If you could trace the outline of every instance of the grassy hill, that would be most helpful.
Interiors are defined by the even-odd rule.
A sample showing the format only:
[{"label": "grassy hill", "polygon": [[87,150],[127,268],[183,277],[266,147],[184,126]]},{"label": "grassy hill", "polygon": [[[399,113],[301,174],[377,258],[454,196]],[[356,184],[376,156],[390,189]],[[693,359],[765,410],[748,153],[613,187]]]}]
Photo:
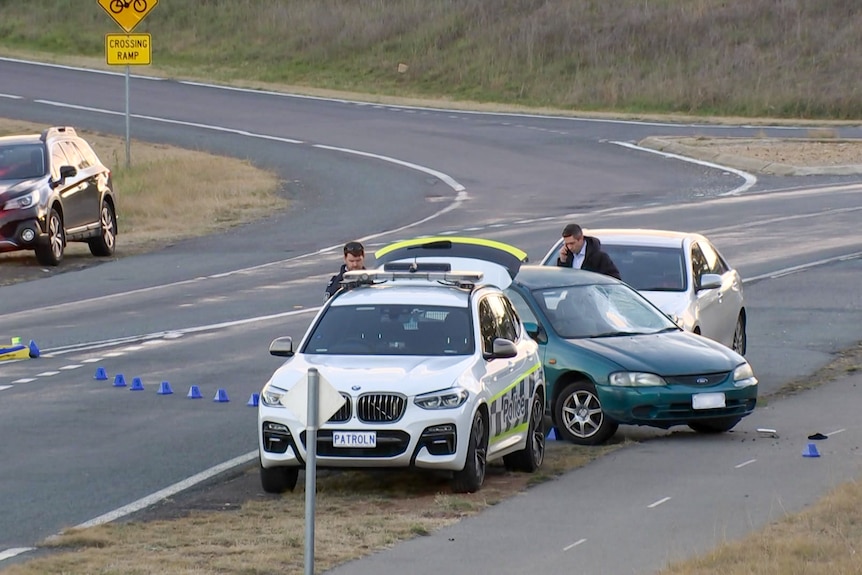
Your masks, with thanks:
[{"label": "grassy hill", "polygon": [[[162,0],[134,31],[152,33],[153,65],[172,73],[224,80],[238,79],[402,96],[432,97],[568,109],[836,119],[862,119],[862,88],[857,75],[862,66],[862,4],[855,0]],[[0,0],[0,54],[40,52],[89,57],[104,62],[104,34],[122,32],[95,0]]]}]

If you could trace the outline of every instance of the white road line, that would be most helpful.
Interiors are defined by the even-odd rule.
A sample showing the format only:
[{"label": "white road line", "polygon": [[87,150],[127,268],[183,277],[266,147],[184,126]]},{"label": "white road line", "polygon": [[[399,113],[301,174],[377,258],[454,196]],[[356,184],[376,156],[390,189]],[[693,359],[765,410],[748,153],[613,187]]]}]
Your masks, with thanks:
[{"label": "white road line", "polygon": [[670,500],[672,498],[670,497],[665,497],[647,506],[649,508],[654,508]]},{"label": "white road line", "polygon": [[848,254],[828,258],[777,270],[754,276],[743,279],[743,284],[754,282],[764,279],[775,279],[822,265],[842,261],[848,261],[862,257],[862,252],[856,252]]},{"label": "white road line", "polygon": [[0,562],[5,560],[36,549],[33,547],[23,547],[21,548],[11,548],[0,552]]},{"label": "white road line", "polygon": [[137,351],[143,349],[143,346],[132,346],[124,348],[120,351],[125,352],[132,352]]},{"label": "white road line", "polygon": [[563,548],[564,552],[584,543],[588,540],[584,538],[581,539]]},{"label": "white road line", "polygon": [[259,452],[255,450],[217,465],[131,503],[75,526],[76,529],[82,529],[110,522],[138,511],[213,477],[218,474],[258,458]]},{"label": "white road line", "polygon": [[12,385],[0,385],[0,391],[1,391],[12,388],[14,386]]},{"label": "white road line", "polygon": [[31,382],[36,380],[36,378],[23,378],[10,382],[13,384],[23,384]]},{"label": "white road line", "polygon": [[744,467],[753,463],[757,461],[757,459],[751,459],[746,461],[735,466],[736,470],[737,469]]},{"label": "white road line", "polygon": [[58,368],[61,370],[72,370],[77,369],[83,367],[83,365],[81,364],[70,364],[72,365],[68,365]]},{"label": "white road line", "polygon": [[83,363],[94,363],[99,362],[103,360],[104,359],[100,357],[98,358],[90,358],[79,360]]},{"label": "white road line", "polygon": [[12,99],[24,99],[20,96],[8,94],[0,94],[0,97]]},{"label": "white road line", "polygon": [[48,371],[37,374],[37,377],[47,377],[59,374],[61,372],[57,371]]},{"label": "white road line", "polygon": [[824,434],[829,437],[836,435],[845,431],[847,430],[844,428],[843,428]]},{"label": "white road line", "polygon": [[121,356],[125,355],[123,352],[119,351],[115,352],[111,352],[104,354],[104,357],[109,358],[121,357]]},{"label": "white road line", "polygon": [[710,162],[643,147],[628,142],[614,141],[610,141],[609,143],[636,150],[660,155],[669,158],[705,166],[735,174],[745,180],[744,184],[728,192],[720,194],[722,196],[731,196],[738,195],[754,186],[757,182],[757,178],[752,174],[744,171]]}]

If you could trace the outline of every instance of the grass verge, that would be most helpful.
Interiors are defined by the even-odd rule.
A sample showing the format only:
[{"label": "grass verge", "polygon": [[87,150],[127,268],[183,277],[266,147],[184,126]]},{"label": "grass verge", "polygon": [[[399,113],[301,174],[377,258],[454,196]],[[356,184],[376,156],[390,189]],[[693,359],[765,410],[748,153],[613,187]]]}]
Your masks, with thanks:
[{"label": "grass verge", "polygon": [[[302,573],[304,562],[304,480],[301,476],[295,492],[279,496],[260,496],[241,505],[224,507],[225,511],[193,511],[170,520],[134,521],[108,524],[81,530],[71,529],[43,544],[43,549],[53,551],[4,571],[5,575],[41,575],[45,573],[150,575],[157,574],[245,573]],[[622,442],[595,448],[580,447],[562,441],[549,442],[544,465],[537,474],[507,472],[501,465],[490,465],[483,489],[476,494],[451,494],[447,477],[423,471],[321,471],[318,477],[315,529],[315,563],[318,573],[401,541],[424,535],[488,508],[538,483],[544,482],[626,445]],[[257,481],[257,471],[252,469],[240,481]]]}]

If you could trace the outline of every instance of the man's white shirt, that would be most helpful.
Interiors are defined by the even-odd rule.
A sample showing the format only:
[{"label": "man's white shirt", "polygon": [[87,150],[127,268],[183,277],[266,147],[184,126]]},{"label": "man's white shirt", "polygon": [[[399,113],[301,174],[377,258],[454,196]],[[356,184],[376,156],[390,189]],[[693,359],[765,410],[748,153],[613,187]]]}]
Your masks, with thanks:
[{"label": "man's white shirt", "polygon": [[573,254],[573,262],[572,267],[575,269],[580,269],[585,259],[586,245],[586,241],[584,241],[581,248],[577,254]]}]

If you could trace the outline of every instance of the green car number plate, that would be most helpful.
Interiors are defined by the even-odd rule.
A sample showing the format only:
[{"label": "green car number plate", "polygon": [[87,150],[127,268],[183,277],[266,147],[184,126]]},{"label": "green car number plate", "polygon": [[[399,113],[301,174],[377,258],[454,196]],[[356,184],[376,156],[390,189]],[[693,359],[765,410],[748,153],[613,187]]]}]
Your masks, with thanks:
[{"label": "green car number plate", "polygon": [[725,394],[720,392],[713,393],[701,393],[692,395],[692,406],[694,410],[723,408],[726,406],[725,399]]}]

